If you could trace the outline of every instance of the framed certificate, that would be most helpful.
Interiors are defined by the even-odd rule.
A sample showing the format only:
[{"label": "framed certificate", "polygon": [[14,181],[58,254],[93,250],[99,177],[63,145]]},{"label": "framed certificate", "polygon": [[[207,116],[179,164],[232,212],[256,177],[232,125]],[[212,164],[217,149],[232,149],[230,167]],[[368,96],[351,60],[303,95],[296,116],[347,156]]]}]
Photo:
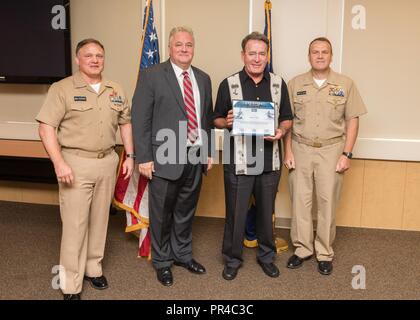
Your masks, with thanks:
[{"label": "framed certificate", "polygon": [[274,136],[275,132],[275,110],[273,102],[252,101],[238,100],[233,100],[233,116],[234,116],[232,132],[233,135],[249,135],[270,136]]}]

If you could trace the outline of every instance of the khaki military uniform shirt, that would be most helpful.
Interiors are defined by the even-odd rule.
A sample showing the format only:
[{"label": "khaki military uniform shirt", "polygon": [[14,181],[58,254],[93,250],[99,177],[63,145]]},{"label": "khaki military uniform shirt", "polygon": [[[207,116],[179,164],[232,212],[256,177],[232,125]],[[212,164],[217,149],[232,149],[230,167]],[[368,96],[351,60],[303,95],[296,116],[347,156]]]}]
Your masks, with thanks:
[{"label": "khaki military uniform shirt", "polygon": [[102,78],[99,94],[88,84],[84,80],[79,71],[73,75],[55,83],[50,87],[47,97],[39,113],[36,118],[37,121],[42,122],[57,128],[57,135],[59,143],[63,148],[77,149],[90,152],[99,152],[106,151],[115,146],[116,140],[116,132],[118,125],[126,124],[131,122],[130,109],[127,98],[119,84]]},{"label": "khaki military uniform shirt", "polygon": [[357,117],[366,113],[367,111],[360,95],[353,81],[347,77],[330,70],[329,76],[321,87],[316,84],[311,71],[293,78],[288,84],[289,94],[294,115],[292,133],[299,137],[313,141],[324,141],[345,136],[345,121]]}]

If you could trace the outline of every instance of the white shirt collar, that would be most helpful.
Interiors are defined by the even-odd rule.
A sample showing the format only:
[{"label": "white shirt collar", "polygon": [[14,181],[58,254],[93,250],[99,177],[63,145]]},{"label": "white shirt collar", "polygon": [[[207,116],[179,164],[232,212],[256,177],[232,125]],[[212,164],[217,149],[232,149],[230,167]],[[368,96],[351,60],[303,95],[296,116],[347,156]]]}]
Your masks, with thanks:
[{"label": "white shirt collar", "polygon": [[184,70],[175,64],[170,60],[172,66],[177,77],[177,78],[181,77],[183,72],[186,71],[187,71],[190,77],[191,77],[191,74],[192,70],[191,65],[187,70]]}]

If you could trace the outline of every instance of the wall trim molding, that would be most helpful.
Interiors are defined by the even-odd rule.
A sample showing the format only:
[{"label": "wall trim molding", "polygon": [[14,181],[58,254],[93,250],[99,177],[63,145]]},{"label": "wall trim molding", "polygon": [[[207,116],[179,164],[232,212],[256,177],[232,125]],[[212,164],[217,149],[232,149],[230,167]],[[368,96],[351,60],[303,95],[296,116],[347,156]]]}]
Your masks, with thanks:
[{"label": "wall trim molding", "polygon": [[420,161],[420,140],[414,139],[397,139],[375,138],[358,138],[353,152],[356,158],[362,159],[377,160],[407,161]]}]

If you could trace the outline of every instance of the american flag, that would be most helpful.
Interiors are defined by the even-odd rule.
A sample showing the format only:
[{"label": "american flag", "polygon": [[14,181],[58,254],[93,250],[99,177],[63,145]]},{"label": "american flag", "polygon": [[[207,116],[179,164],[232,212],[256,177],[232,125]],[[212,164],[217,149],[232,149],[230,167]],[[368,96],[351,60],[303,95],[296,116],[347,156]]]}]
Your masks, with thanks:
[{"label": "american flag", "polygon": [[[130,179],[124,180],[124,176],[121,169],[122,164],[125,157],[125,152],[122,153],[120,162],[115,190],[113,204],[126,211],[127,222],[125,231],[134,233],[139,239],[139,245],[138,256],[143,257],[150,257],[149,211],[148,194],[148,179],[140,175],[136,167]],[[158,39],[154,21],[153,7],[152,0],[148,0],[144,11],[143,26],[143,31],[141,45],[141,55],[138,76],[141,77],[141,70],[145,69],[152,65],[160,63]]]},{"label": "american flag", "polygon": [[143,23],[143,29],[141,57],[139,75],[140,76],[141,70],[145,69],[152,65],[160,63],[159,50],[158,39],[156,30],[154,22],[154,16],[153,11],[152,0],[149,0],[145,8]]}]

